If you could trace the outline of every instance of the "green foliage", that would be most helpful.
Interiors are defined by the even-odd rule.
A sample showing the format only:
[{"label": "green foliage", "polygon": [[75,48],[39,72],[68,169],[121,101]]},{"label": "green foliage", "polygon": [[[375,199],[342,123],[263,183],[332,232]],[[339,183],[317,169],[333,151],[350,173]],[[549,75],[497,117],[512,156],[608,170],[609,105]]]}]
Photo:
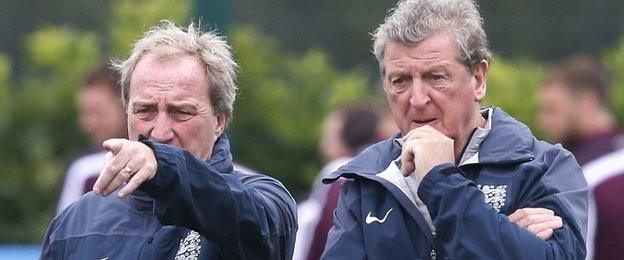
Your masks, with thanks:
[{"label": "green foliage", "polygon": [[10,87],[8,82],[11,70],[10,62],[6,56],[0,54],[0,133],[4,133],[4,132],[8,126],[9,112],[9,108],[11,105],[11,100],[9,96]]},{"label": "green foliage", "polygon": [[113,3],[112,8],[112,13],[113,17],[109,26],[111,45],[111,54],[116,56],[120,55],[126,57],[130,52],[130,44],[143,35],[146,30],[160,21],[164,19],[172,20],[178,24],[186,24],[189,16],[192,5],[190,0],[179,1],[173,0],[141,0],[137,1],[123,0],[118,0]]},{"label": "green foliage", "polygon": [[332,65],[324,52],[313,49],[300,56],[290,55],[282,52],[276,41],[249,28],[236,28],[231,39],[237,60],[241,68],[238,82],[240,89],[233,122],[228,133],[232,140],[235,159],[283,181],[290,190],[296,192],[307,189],[320,167],[317,149],[320,122],[325,114],[337,105],[356,100],[370,100],[374,94],[370,88],[368,78],[360,70],[342,74]]},{"label": "green foliage", "polygon": [[32,242],[39,241],[51,217],[57,199],[58,189],[63,178],[62,174],[68,158],[84,144],[83,140],[76,137],[75,110],[73,104],[73,93],[84,72],[92,68],[98,61],[99,51],[95,34],[78,32],[67,28],[55,28],[49,27],[40,30],[29,36],[26,41],[26,45],[31,63],[24,78],[19,80],[19,87],[9,88],[8,99],[12,100],[3,104],[3,111],[8,113],[8,127],[2,129],[1,142],[6,149],[0,149],[0,159],[3,163],[3,182],[0,182],[0,213],[0,242]]},{"label": "green foliage", "polygon": [[526,124],[532,129],[534,133],[540,133],[537,125],[536,116],[538,111],[537,96],[537,92],[543,80],[545,72],[545,66],[537,62],[523,59],[511,60],[507,60],[500,57],[496,57],[490,66],[490,70],[488,78],[487,95],[482,105],[500,107],[518,120]]},{"label": "green foliage", "polygon": [[68,27],[45,27],[35,32],[28,37],[26,43],[27,52],[34,68],[48,72],[58,78],[74,78],[92,69],[94,64],[98,63],[100,56],[100,39],[95,33],[89,32],[80,32]]},{"label": "green foliage", "polygon": [[119,0],[114,3],[109,37],[102,37],[94,32],[80,31],[68,26],[50,26],[42,28],[27,36],[24,45],[27,53],[28,63],[23,77],[17,79],[14,87],[9,86],[10,61],[0,55],[0,144],[0,160],[2,164],[2,176],[3,180],[0,184],[0,243],[39,243],[53,215],[64,176],[64,171],[71,157],[87,147],[85,138],[80,134],[76,122],[76,109],[74,103],[74,94],[76,87],[80,85],[86,73],[103,63],[112,54],[128,52],[130,43],[144,32],[146,25],[151,25],[164,18],[185,22],[190,8],[190,0],[182,1],[170,1],[166,0],[148,1]]},{"label": "green foliage", "polygon": [[603,56],[603,60],[605,61],[605,65],[612,73],[612,91],[611,96],[612,100],[612,106],[616,113],[617,118],[620,126],[624,126],[624,36],[615,47],[606,51]]}]

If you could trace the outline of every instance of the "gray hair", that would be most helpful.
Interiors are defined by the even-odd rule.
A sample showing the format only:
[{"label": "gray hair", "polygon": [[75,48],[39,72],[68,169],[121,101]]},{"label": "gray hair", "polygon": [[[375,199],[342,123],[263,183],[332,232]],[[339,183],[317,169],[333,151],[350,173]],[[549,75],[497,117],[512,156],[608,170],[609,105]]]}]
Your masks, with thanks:
[{"label": "gray hair", "polygon": [[384,21],[372,34],[373,40],[373,52],[379,63],[381,76],[385,75],[384,56],[387,46],[391,42],[397,42],[407,45],[418,43],[429,37],[447,30],[453,33],[458,49],[458,58],[473,72],[474,65],[484,60],[491,61],[492,56],[487,46],[487,41],[485,33],[482,27],[483,21],[473,0],[403,0],[398,3],[395,8],[391,9]]},{"label": "gray hair", "polygon": [[130,57],[126,61],[113,60],[112,65],[120,74],[121,95],[124,106],[128,106],[129,96],[129,86],[132,74],[139,61],[147,54],[154,54],[160,57],[164,57],[190,54],[199,58],[205,64],[205,70],[209,85],[209,95],[215,115],[225,112],[229,119],[231,115],[238,88],[235,83],[237,65],[231,55],[231,48],[223,38],[213,31],[207,32],[202,32],[198,25],[190,24],[186,31],[178,27],[171,21],[164,20],[158,25],[153,27],[140,39],[135,43]]}]

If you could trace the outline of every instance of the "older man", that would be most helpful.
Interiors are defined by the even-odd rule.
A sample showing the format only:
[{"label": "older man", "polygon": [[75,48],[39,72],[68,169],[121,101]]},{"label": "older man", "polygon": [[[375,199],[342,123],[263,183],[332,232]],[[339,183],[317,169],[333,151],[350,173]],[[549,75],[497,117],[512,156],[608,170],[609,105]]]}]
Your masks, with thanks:
[{"label": "older man", "polygon": [[291,258],[296,228],[295,204],[288,192],[279,182],[266,176],[246,174],[233,171],[228,139],[223,133],[231,114],[236,93],[235,78],[236,65],[231,56],[230,48],[223,39],[212,33],[203,33],[191,24],[186,32],[169,22],[163,22],[160,26],[154,27],[141,39],[137,41],[129,58],[115,64],[121,75],[122,99],[127,107],[129,139],[112,139],[104,142],[104,146],[109,152],[104,168],[95,184],[93,191],[54,218],[45,239],[41,259],[287,259]]},{"label": "older man", "polygon": [[400,2],[374,34],[374,52],[379,62],[381,75],[387,98],[401,134],[369,148],[325,181],[330,182],[341,177],[346,178],[324,254],[325,259],[552,259],[580,259],[584,258],[588,192],[586,182],[574,157],[561,147],[536,140],[528,128],[497,108],[480,109],[480,101],[485,97],[487,74],[491,57],[481,19],[474,2],[469,0],[410,0]]}]

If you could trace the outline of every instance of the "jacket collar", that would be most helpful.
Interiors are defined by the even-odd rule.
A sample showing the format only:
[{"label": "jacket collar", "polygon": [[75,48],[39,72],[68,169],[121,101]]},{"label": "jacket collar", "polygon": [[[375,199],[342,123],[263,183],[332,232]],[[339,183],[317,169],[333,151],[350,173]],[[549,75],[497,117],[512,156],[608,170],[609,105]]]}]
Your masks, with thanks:
[{"label": "jacket collar", "polygon": [[[218,137],[213,146],[212,156],[206,162],[211,166],[215,168],[218,172],[225,173],[231,173],[233,170],[233,158],[232,154],[230,150],[230,145],[229,140],[226,134],[223,134]],[[142,142],[145,141],[154,142],[154,141],[143,135],[141,133],[138,140]],[[183,148],[177,147],[175,149],[181,149]]]},{"label": "jacket collar", "polygon": [[213,147],[213,152],[211,158],[207,162],[212,166],[219,172],[224,173],[231,173],[233,170],[233,158],[232,154],[230,150],[230,145],[228,137],[224,133],[220,136],[219,136]]},{"label": "jacket collar", "polygon": [[367,148],[361,153],[355,157],[348,163],[344,165],[321,181],[326,184],[331,183],[342,176],[343,177],[353,178],[357,175],[372,176],[386,169],[391,161],[397,158],[401,152],[400,146],[394,142],[394,140],[403,136],[399,133],[392,137],[371,146]]},{"label": "jacket collar", "polygon": [[[228,137],[223,133],[217,140],[214,145],[212,154],[211,158],[206,162],[214,168],[219,172],[224,173],[231,173],[233,170],[233,158],[232,154],[230,150],[230,146]],[[124,200],[131,204],[133,208],[141,212],[146,211],[151,211],[152,207],[153,199],[149,197],[146,193],[138,189],[129,195],[129,200]],[[141,139],[147,139],[146,137],[142,136]]]},{"label": "jacket collar", "polygon": [[[534,157],[532,150],[534,139],[533,135],[527,126],[514,119],[501,109],[494,107],[492,113],[491,131],[483,141],[479,150],[479,161],[475,164],[505,164],[532,160]],[[386,169],[391,161],[397,158],[401,152],[400,147],[392,141],[402,136],[400,133],[392,137],[376,144],[368,148],[358,155],[350,162],[339,169],[323,180],[324,183],[330,183],[341,177],[353,178],[357,175],[364,177],[367,175],[374,175]]]},{"label": "jacket collar", "polygon": [[524,124],[519,122],[510,116],[500,108],[493,108],[492,129],[487,138],[482,142],[479,157],[479,164],[503,164],[527,161],[534,159],[534,155],[532,150],[535,139],[529,128]]}]

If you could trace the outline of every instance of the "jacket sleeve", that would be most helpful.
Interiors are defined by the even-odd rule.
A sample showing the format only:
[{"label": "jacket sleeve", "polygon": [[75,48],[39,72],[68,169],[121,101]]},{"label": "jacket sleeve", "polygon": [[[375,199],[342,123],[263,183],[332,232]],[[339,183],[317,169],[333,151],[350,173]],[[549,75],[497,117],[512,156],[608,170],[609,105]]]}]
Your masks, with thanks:
[{"label": "jacket sleeve", "polygon": [[139,187],[155,200],[154,205],[154,213],[163,224],[181,226],[197,231],[221,249],[222,256],[226,259],[291,259],[296,231],[296,207],[294,201],[286,189],[275,179],[257,174],[221,173],[207,163],[196,158],[186,151],[179,148],[155,143],[150,143],[156,154],[158,167],[155,177]]},{"label": "jacket sleeve", "polygon": [[359,189],[356,183],[352,180],[348,180],[342,184],[341,193],[339,198],[337,207],[334,213],[334,224],[329,232],[324,252],[321,259],[347,259],[351,260],[366,259],[362,234],[362,224],[356,214],[351,211],[352,209],[356,210],[360,210],[360,202]]},{"label": "jacket sleeve", "polygon": [[506,215],[500,214],[492,207],[484,203],[484,195],[473,182],[463,176],[459,168],[450,164],[445,164],[434,167],[423,179],[417,194],[427,206],[437,230],[436,237],[452,259],[584,259],[586,253],[584,239],[587,226],[587,215],[588,193],[587,184],[577,163],[569,152],[558,149],[546,162],[532,171],[517,173],[524,175],[517,178],[525,178],[522,183],[514,187],[518,189],[518,201],[514,202],[518,208],[531,207],[549,208],[563,219],[563,228],[554,231],[553,238],[544,241],[528,231],[509,221]]},{"label": "jacket sleeve", "polygon": [[57,218],[55,218],[51,223],[45,235],[43,243],[42,242],[42,247],[39,258],[40,260],[57,259],[59,258],[55,258],[54,249],[52,246],[52,235],[58,224],[57,223]]}]

